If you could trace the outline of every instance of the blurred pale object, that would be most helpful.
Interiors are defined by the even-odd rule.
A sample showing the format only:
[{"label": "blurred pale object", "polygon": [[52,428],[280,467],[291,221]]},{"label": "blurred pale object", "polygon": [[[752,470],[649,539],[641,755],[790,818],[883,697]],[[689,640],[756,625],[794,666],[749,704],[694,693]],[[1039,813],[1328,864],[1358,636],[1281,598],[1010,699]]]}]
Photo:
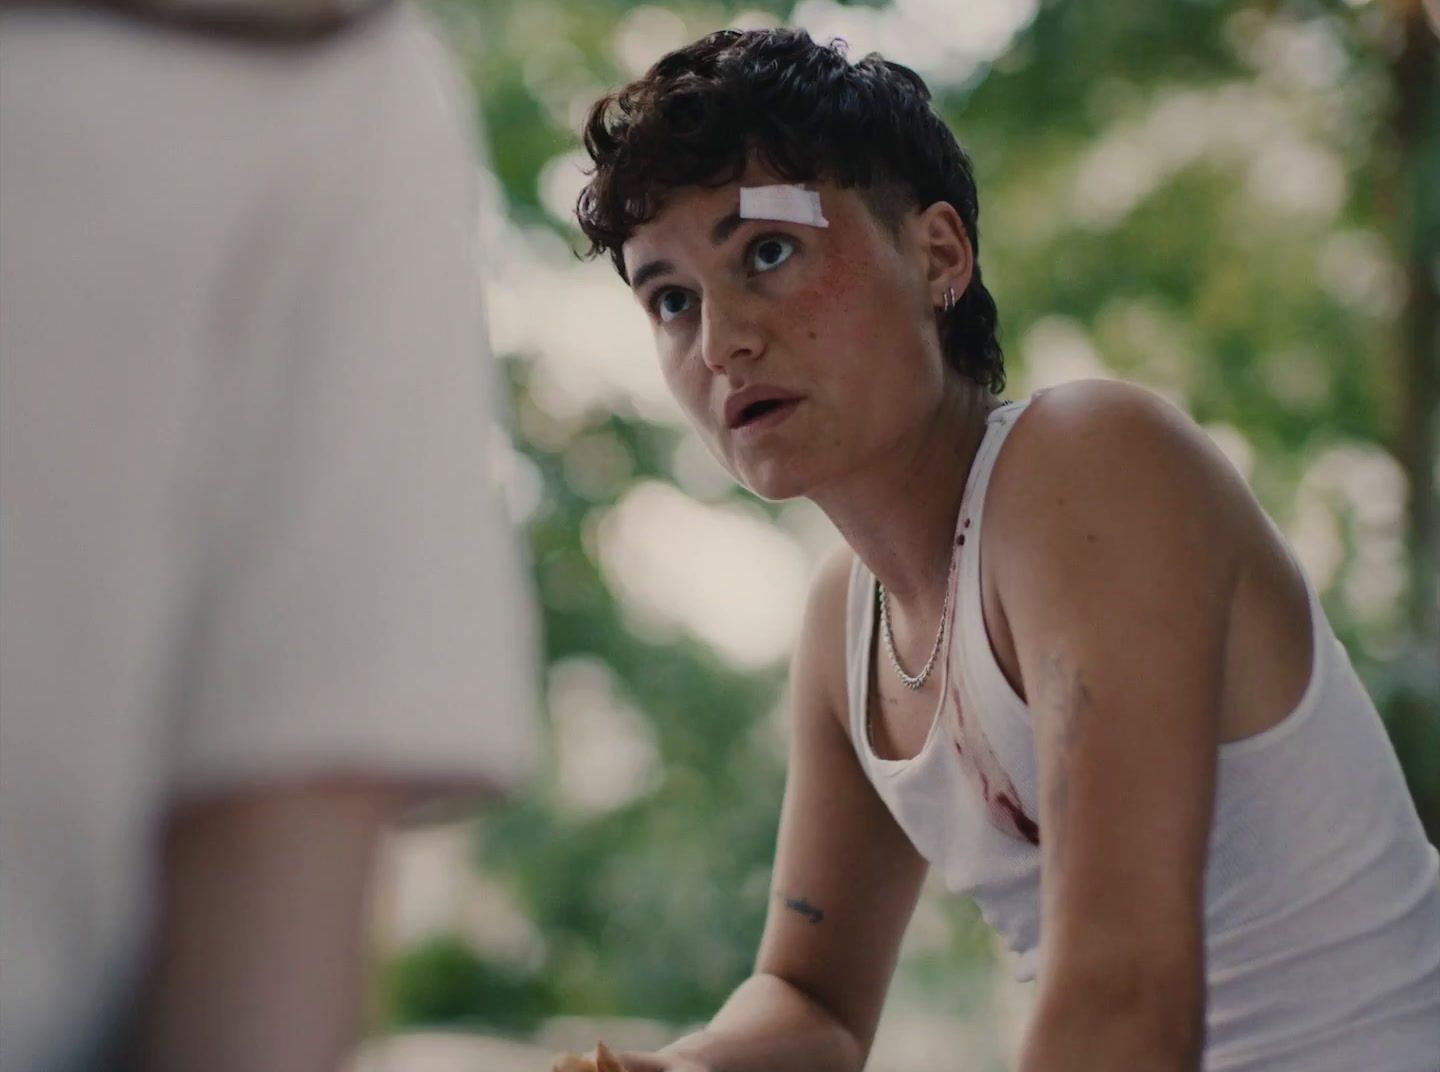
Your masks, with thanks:
[{"label": "blurred pale object", "polygon": [[1263,206],[1297,216],[1313,216],[1325,219],[1333,217],[1342,206],[1347,192],[1347,182],[1343,164],[1333,153],[1300,140],[1280,140],[1261,149],[1250,165],[1245,187],[1247,194]]},{"label": "blurred pale object", "polygon": [[1323,18],[1297,18],[1281,10],[1270,12],[1251,7],[1241,9],[1226,21],[1224,29],[1227,43],[1267,84],[1307,92],[1324,90],[1340,83],[1350,68],[1348,51],[1340,36],[1342,25],[1339,20]]},{"label": "blurred pale object", "polygon": [[1188,411],[1193,378],[1202,361],[1200,339],[1187,309],[1183,316],[1178,309],[1154,293],[1131,296],[1119,296],[1106,300],[1092,326],[1097,350],[1111,356],[1125,377],[1157,391]]},{"label": "blurred pale object", "polygon": [[563,477],[567,486],[579,495],[596,500],[607,499],[630,482],[635,468],[635,458],[623,441],[607,428],[578,435],[565,447],[563,461]]},{"label": "blurred pale object", "polygon": [[1390,454],[1373,445],[1346,443],[1324,449],[1309,463],[1297,489],[1292,517],[1285,530],[1300,560],[1322,593],[1339,581],[1341,594],[1355,618],[1379,626],[1398,611],[1405,584],[1404,511],[1409,488],[1403,472]]},{"label": "blurred pale object", "polygon": [[[594,79],[585,56],[574,42],[554,33],[554,28],[548,21],[554,15],[551,9],[537,7],[537,11],[546,12],[548,20],[540,25],[541,34],[528,44],[514,47],[511,54],[523,57],[521,72],[524,85],[535,101],[542,106],[551,122],[562,129],[578,130],[583,124],[587,107],[576,106],[582,100],[586,106],[604,92],[604,87]],[[518,20],[518,8],[513,23]]]},{"label": "blurred pale object", "polygon": [[495,352],[531,358],[531,389],[537,404],[552,417],[575,421],[594,411],[614,409],[657,423],[681,426],[685,418],[663,382],[646,318],[606,260],[579,262],[564,241],[548,230],[507,227],[495,246],[487,293]]},{"label": "blurred pale object", "polygon": [[638,77],[665,54],[686,44],[692,36],[684,20],[676,13],[663,7],[644,5],[632,9],[623,17],[612,38],[612,51],[620,68],[632,77]]},{"label": "blurred pale object", "polygon": [[599,558],[608,580],[641,625],[678,625],[715,648],[723,657],[740,668],[759,669],[786,656],[794,642],[803,608],[809,572],[808,559],[798,542],[753,512],[737,506],[712,506],[697,502],[671,486],[649,481],[636,486],[601,522],[598,533]]},{"label": "blurred pale object", "polygon": [[[136,993],[161,916],[161,829],[173,806],[245,827],[251,811],[219,802],[310,808],[331,794],[291,791],[338,780],[410,791],[496,793],[517,787],[538,749],[529,573],[491,477],[493,427],[499,405],[476,299],[474,121],[469,94],[421,10],[395,2],[349,33],[286,48],[165,27],[81,5],[7,5],[0,40],[0,554],[0,667],[5,707],[0,772],[0,1067],[110,1067],[106,1022]],[[234,977],[223,945],[251,923],[213,903],[187,920],[186,958],[207,982]],[[361,940],[340,901],[313,962],[316,971],[349,962],[340,939]],[[325,1027],[342,988],[325,986],[294,1008],[296,1030]],[[294,896],[333,876],[335,839],[324,838]],[[246,948],[261,964],[303,953],[293,942]],[[288,992],[271,981],[244,1015]],[[226,1030],[260,1041],[237,1015]],[[214,913],[235,932],[194,923]],[[301,912],[261,913],[290,924]]]},{"label": "blurred pale object", "polygon": [[537,191],[541,204],[554,219],[567,225],[573,223],[578,195],[590,179],[585,172],[589,157],[583,151],[574,151],[560,154],[552,158],[542,167],[537,182]]},{"label": "blurred pale object", "polygon": [[413,1033],[377,1039],[367,1044],[344,1072],[543,1072],[554,1058],[554,1052],[547,1048],[473,1034],[437,1032]]},{"label": "blurred pale object", "polygon": [[1246,198],[1262,211],[1329,220],[1341,208],[1349,188],[1342,162],[1327,148],[1311,138],[1298,106],[1254,84],[1232,83],[1213,89],[1188,89],[1159,94],[1142,115],[1122,117],[1107,130],[1078,164],[1072,187],[1070,217],[1077,225],[1102,232],[1119,225],[1137,206],[1185,168],[1202,165],[1244,169]]},{"label": "blurred pale object", "polygon": [[1341,444],[1322,452],[1308,468],[1297,492],[1297,511],[1325,509],[1337,523],[1337,539],[1342,525],[1348,531],[1350,556],[1340,580],[1341,593],[1352,614],[1361,621],[1380,626],[1387,617],[1398,612],[1406,580],[1404,533],[1405,504],[1409,491],[1404,472],[1392,456],[1380,448],[1369,444]]},{"label": "blurred pale object", "polygon": [[1083,325],[1070,318],[1052,315],[1040,318],[1026,332],[1021,341],[1025,393],[1079,379],[1096,378],[1111,378],[1111,374],[1097,353]]},{"label": "blurred pale object", "polygon": [[995,60],[1007,51],[1017,34],[1032,22],[1038,9],[1038,0],[966,0],[959,18],[952,0],[898,0],[885,7],[872,7],[838,3],[833,0],[803,0],[794,9],[790,24],[807,29],[815,40],[823,42],[836,37],[846,40],[852,59],[877,51],[888,57],[896,57],[926,77],[953,84],[966,81],[982,64]]},{"label": "blurred pale object", "polygon": [[1260,374],[1266,387],[1276,400],[1288,406],[1300,408],[1322,406],[1328,399],[1332,388],[1333,370],[1323,357],[1308,347],[1297,345],[1264,355],[1260,367]]},{"label": "blurred pale object", "polygon": [[978,1072],[1002,1072],[1003,1065],[991,1050],[994,1039],[989,1026],[957,1017],[948,1018],[918,1013],[895,1012],[882,1020],[873,1043],[871,1062],[873,1067],[896,1070],[934,1069],[936,1054],[964,1055],[967,1069],[974,1069]]},{"label": "blurred pale object", "polygon": [[619,807],[658,786],[661,774],[659,752],[647,719],[617,695],[615,676],[608,666],[597,659],[571,658],[554,665],[549,672],[548,701],[552,724],[557,797],[562,806],[584,816],[595,816]]},{"label": "blurred pale object", "polygon": [[492,436],[492,457],[490,469],[492,480],[503,496],[511,522],[518,529],[527,524],[542,505],[544,498],[543,478],[535,464],[515,447],[508,434],[497,428]]},{"label": "blurred pale object", "polygon": [[544,943],[533,923],[504,886],[474,866],[476,828],[470,821],[398,830],[388,836],[382,848],[380,870],[384,881],[375,919],[382,948],[397,952],[441,936],[456,936],[483,958],[517,966],[534,965],[544,953]]},{"label": "blurred pale object", "polygon": [[1351,308],[1377,318],[1391,318],[1399,312],[1404,301],[1406,284],[1403,269],[1397,263],[1384,238],[1372,230],[1354,229],[1336,233],[1326,238],[1320,249],[1317,266],[1318,280],[1329,295]]},{"label": "blurred pale object", "polygon": [[772,29],[780,26],[781,22],[773,13],[756,9],[746,9],[735,14],[729,21],[729,26],[734,29],[745,30]]},{"label": "blurred pale object", "polygon": [[1255,453],[1252,445],[1242,430],[1231,424],[1217,422],[1204,425],[1203,428],[1212,441],[1244,479],[1248,482],[1253,474],[1255,458]]}]

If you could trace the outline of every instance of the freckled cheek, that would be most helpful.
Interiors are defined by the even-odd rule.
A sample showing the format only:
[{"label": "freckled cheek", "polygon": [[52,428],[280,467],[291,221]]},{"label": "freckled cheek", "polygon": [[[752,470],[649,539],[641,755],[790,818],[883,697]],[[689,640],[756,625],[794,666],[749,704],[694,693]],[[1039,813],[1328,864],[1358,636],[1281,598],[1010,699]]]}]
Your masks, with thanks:
[{"label": "freckled cheek", "polygon": [[819,277],[785,295],[783,302],[784,315],[778,326],[781,331],[798,335],[800,339],[821,342],[853,343],[870,334],[872,317],[869,308],[873,301],[873,286],[868,285],[866,273],[871,267],[850,258],[830,258]]}]

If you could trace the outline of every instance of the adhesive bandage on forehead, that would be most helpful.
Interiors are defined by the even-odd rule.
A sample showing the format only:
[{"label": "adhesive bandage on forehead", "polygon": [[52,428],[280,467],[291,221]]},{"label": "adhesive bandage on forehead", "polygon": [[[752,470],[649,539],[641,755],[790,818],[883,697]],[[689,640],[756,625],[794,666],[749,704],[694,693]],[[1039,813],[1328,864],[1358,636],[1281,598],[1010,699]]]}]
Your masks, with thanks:
[{"label": "adhesive bandage on forehead", "polygon": [[822,228],[829,227],[828,221],[823,214],[818,192],[793,184],[778,184],[756,187],[740,187],[739,216],[743,219],[759,219],[781,221]]}]

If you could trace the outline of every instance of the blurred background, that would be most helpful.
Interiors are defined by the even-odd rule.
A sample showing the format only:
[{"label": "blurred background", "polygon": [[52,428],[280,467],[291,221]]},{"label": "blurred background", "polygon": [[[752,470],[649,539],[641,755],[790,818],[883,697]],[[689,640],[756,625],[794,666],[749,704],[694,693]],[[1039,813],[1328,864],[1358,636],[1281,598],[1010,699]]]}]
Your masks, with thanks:
[{"label": "blurred background", "polygon": [[[401,834],[390,842],[376,924],[375,1041],[358,1064],[369,1072],[544,1069],[556,1048],[654,1047],[709,1016],[749,970],[763,919],[783,776],[785,669],[811,568],[838,537],[808,503],[764,504],[734,486],[687,429],[660,382],[646,322],[607,262],[584,262],[570,213],[584,178],[576,133],[590,104],[672,49],[716,28],[793,24],[916,68],[974,161],[981,197],[981,263],[999,304],[1012,398],[1074,377],[1121,376],[1166,394],[1209,430],[1289,537],[1386,719],[1432,841],[1440,841],[1440,617],[1437,613],[1437,401],[1440,391],[1440,116],[1435,33],[1417,0],[1075,0],[898,0],[894,3],[628,3],[621,0],[448,0],[432,5],[471,81],[488,138],[486,233],[492,335],[513,404],[504,483],[529,539],[545,628],[546,762],[528,794],[480,819]],[[911,928],[871,1067],[879,1072],[931,1069],[942,1055],[975,1072],[1006,1068],[1028,1001],[969,904],[929,889]]]}]

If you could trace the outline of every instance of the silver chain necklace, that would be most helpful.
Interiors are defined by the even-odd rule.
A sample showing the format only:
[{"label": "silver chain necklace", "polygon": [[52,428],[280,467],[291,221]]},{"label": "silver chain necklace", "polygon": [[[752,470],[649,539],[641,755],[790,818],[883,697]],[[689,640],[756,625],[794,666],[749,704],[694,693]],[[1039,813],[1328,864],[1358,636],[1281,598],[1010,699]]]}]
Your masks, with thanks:
[{"label": "silver chain necklace", "polygon": [[888,594],[883,584],[877,581],[882,631],[889,659],[902,684],[910,690],[920,690],[932,673],[942,645],[950,609],[954,575],[959,556],[953,547],[939,626],[930,654],[924,666],[917,675],[909,675],[900,664],[890,620],[888,604]]},{"label": "silver chain necklace", "polygon": [[[919,690],[929,678],[933,670],[944,640],[946,624],[949,618],[954,577],[959,557],[957,546],[965,542],[963,533],[951,548],[951,556],[941,617],[936,636],[926,663],[917,675],[909,675],[900,664],[889,615],[888,594],[883,584],[877,581],[881,623],[888,656],[892,666],[903,685],[911,690]],[[987,414],[986,421],[988,426],[991,415],[998,410],[1016,403],[1009,401],[999,404]],[[962,526],[968,529],[970,521],[967,517]],[[972,466],[979,456],[978,448]]]}]

